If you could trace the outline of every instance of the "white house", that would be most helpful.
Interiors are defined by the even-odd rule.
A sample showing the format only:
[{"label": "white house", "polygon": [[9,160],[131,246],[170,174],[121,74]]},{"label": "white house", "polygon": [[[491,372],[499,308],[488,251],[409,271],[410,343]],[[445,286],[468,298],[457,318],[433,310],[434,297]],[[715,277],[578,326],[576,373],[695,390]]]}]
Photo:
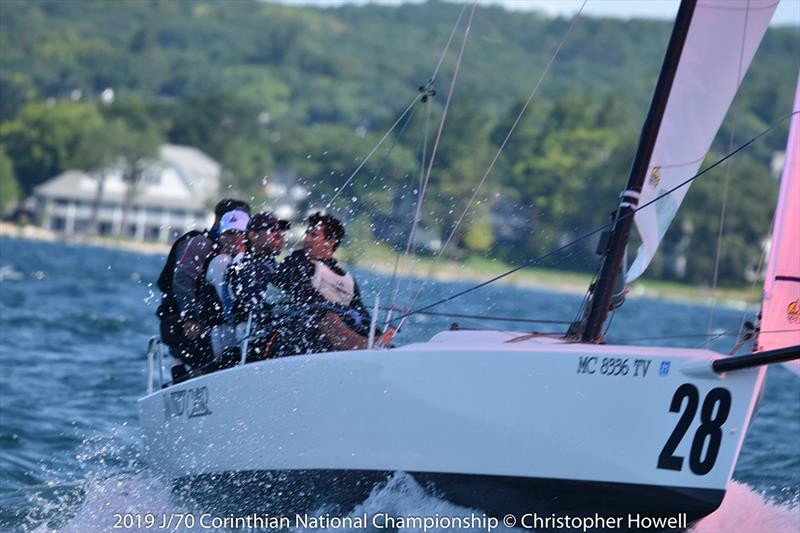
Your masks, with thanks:
[{"label": "white house", "polygon": [[[217,200],[221,168],[219,164],[201,151],[193,147],[165,144],[159,148],[159,160],[148,167],[135,191],[131,191],[122,177],[121,169],[108,170],[103,181],[99,179],[99,173],[88,174],[82,171],[69,170],[36,187],[34,191],[38,216],[43,227],[69,235],[88,233],[96,206],[95,225],[98,235],[117,236],[142,241],[169,242],[190,228],[205,227],[212,218],[211,210]],[[97,193],[102,181],[102,192]]]}]

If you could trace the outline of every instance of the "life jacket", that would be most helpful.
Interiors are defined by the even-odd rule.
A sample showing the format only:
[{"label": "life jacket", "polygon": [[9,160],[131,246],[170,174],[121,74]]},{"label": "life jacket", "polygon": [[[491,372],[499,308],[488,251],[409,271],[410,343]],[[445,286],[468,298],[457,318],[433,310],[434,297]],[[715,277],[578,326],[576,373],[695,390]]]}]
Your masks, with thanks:
[{"label": "life jacket", "polygon": [[314,268],[314,272],[311,278],[311,285],[324,299],[331,303],[345,307],[350,306],[355,294],[355,283],[352,276],[349,273],[339,274],[323,263],[319,261],[312,261]]},{"label": "life jacket", "polygon": [[[216,286],[208,277],[209,268],[212,261],[220,257],[220,254],[213,254],[206,262],[203,269],[203,274],[198,282],[198,298],[202,309],[201,313],[203,325],[207,327],[222,325],[231,322],[231,317],[226,314],[226,305],[222,300]],[[222,276],[228,276],[223,271]]]},{"label": "life jacket", "polygon": [[207,235],[207,232],[195,230],[191,230],[180,237],[174,242],[169,253],[165,264],[157,280],[157,285],[162,294],[162,301],[156,311],[156,315],[160,318],[171,315],[176,315],[180,313],[177,301],[172,291],[173,279],[178,258],[178,250],[182,248],[183,243],[199,235]]},{"label": "life jacket", "polygon": [[247,321],[248,316],[252,311],[256,323],[265,324],[271,322],[273,307],[271,302],[279,300],[278,289],[269,285],[274,280],[278,267],[274,257],[262,257],[245,254],[241,260],[231,265],[228,282],[233,298],[233,311],[235,322],[239,323]]}]

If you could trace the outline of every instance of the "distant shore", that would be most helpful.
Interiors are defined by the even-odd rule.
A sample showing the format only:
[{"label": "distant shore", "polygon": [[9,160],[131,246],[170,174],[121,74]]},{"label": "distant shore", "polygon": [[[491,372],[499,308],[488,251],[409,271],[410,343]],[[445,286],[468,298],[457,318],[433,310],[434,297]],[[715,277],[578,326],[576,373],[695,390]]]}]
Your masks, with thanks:
[{"label": "distant shore", "polygon": [[[761,286],[719,287],[714,291],[707,287],[672,281],[641,279],[634,282],[629,288],[628,298],[662,299],[697,304],[710,304],[715,300],[718,305],[736,308],[755,305],[761,300]],[[400,269],[403,275],[412,275],[424,278],[431,272],[430,278],[445,281],[468,281],[480,283],[511,270],[514,266],[495,260],[476,257],[470,257],[461,262],[442,260],[431,269],[434,260],[430,258],[414,258],[412,271]],[[546,268],[530,267],[498,280],[498,283],[515,285],[520,287],[572,294],[584,294],[592,281],[591,274]],[[395,256],[388,248],[377,247],[356,255],[358,259],[354,263],[365,269],[390,275],[394,272]],[[408,264],[403,260],[402,265]]]},{"label": "distant shore", "polygon": [[[715,300],[720,305],[739,308],[760,302],[760,283],[754,288],[750,287],[718,288],[714,293],[710,288],[675,282],[645,279],[637,281],[630,287],[629,298],[663,299],[698,304],[709,304]],[[429,272],[432,279],[443,281],[483,282],[510,269],[510,265],[487,259],[469,258],[462,262],[443,260],[435,265],[432,258],[413,258],[413,268],[409,272],[407,260],[401,264],[401,274],[427,277]],[[0,237],[6,237],[48,242],[64,242],[81,245],[113,248],[145,254],[166,255],[171,247],[165,244],[133,241],[116,238],[83,236],[66,238],[62,235],[30,224],[22,226],[0,221]],[[497,282],[526,288],[573,294],[584,294],[591,280],[590,274],[532,267],[516,273]],[[394,272],[395,256],[387,247],[376,247],[376,249],[365,253],[349,253],[343,249],[344,254],[352,259],[349,263],[366,270],[389,275]]]},{"label": "distant shore", "polygon": [[166,244],[134,241],[118,238],[86,236],[65,237],[64,235],[33,225],[19,225],[0,221],[0,237],[7,237],[46,242],[60,242],[90,246],[119,249],[146,254],[165,255],[169,252],[170,246]]}]

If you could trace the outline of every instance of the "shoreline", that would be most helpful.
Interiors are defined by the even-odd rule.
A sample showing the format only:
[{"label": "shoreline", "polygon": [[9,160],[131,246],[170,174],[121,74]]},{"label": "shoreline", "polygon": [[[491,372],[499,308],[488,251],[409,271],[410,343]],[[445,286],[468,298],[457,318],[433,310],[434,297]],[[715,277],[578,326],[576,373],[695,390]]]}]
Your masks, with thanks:
[{"label": "shoreline", "polygon": [[[716,300],[716,305],[740,309],[759,304],[760,291],[747,288],[718,288],[715,296],[708,287],[690,285],[677,282],[644,279],[636,281],[630,288],[627,299],[658,299],[698,305],[709,305]],[[0,220],[0,237],[4,237],[44,242],[57,242],[110,249],[115,249],[150,255],[167,255],[172,246],[159,243],[151,243],[104,237],[78,236],[68,238],[52,231],[31,225],[21,226]],[[591,274],[570,272],[532,267],[514,274],[497,282],[522,288],[576,295],[584,294],[591,280]],[[437,265],[430,278],[438,281],[483,282],[507,270],[508,265],[486,261],[476,264],[468,259],[464,262],[444,261]],[[356,261],[343,261],[359,268],[390,276],[394,270],[394,255],[382,250],[375,253],[358,254]],[[426,277],[433,260],[429,258],[416,258],[413,272],[408,272],[408,268],[402,269],[403,275],[411,275],[419,278]]]},{"label": "shoreline", "polygon": [[[664,300],[674,302],[709,306],[715,301],[717,306],[735,309],[742,309],[759,305],[760,292],[738,289],[718,288],[716,297],[712,296],[710,288],[656,280],[637,280],[630,286],[626,299]],[[584,295],[592,277],[588,274],[547,269],[537,269],[533,267],[514,274],[505,279],[498,280],[497,283],[524,288],[574,295]],[[453,262],[441,263],[429,278],[433,280],[483,283],[503,271],[484,272],[461,266]],[[360,268],[386,275],[393,275],[394,265],[383,261],[372,261],[365,259],[354,264]],[[411,275],[421,279],[427,275],[428,269],[420,265]],[[410,275],[407,271],[402,275]]]},{"label": "shoreline", "polygon": [[88,236],[81,236],[67,237],[50,230],[31,225],[18,225],[0,220],[0,237],[5,237],[44,242],[59,242],[67,244],[73,244],[110,249],[117,249],[151,255],[168,255],[171,246],[159,243],[152,243],[126,240],[119,238]]}]

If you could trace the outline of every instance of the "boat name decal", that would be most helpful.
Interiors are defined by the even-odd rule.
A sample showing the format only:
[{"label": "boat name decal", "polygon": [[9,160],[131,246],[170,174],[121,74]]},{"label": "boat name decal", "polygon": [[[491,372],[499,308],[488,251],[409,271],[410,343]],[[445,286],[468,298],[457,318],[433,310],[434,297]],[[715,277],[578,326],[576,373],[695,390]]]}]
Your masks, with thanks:
[{"label": "boat name decal", "polygon": [[209,393],[207,387],[203,386],[170,392],[164,395],[164,407],[165,419],[169,419],[172,417],[184,417],[191,418],[209,415],[211,412],[209,408]]},{"label": "boat name decal", "polygon": [[613,357],[579,356],[577,370],[576,374],[587,374],[591,375],[598,374],[604,376],[617,376],[646,377],[651,363],[651,359],[636,359]]}]

